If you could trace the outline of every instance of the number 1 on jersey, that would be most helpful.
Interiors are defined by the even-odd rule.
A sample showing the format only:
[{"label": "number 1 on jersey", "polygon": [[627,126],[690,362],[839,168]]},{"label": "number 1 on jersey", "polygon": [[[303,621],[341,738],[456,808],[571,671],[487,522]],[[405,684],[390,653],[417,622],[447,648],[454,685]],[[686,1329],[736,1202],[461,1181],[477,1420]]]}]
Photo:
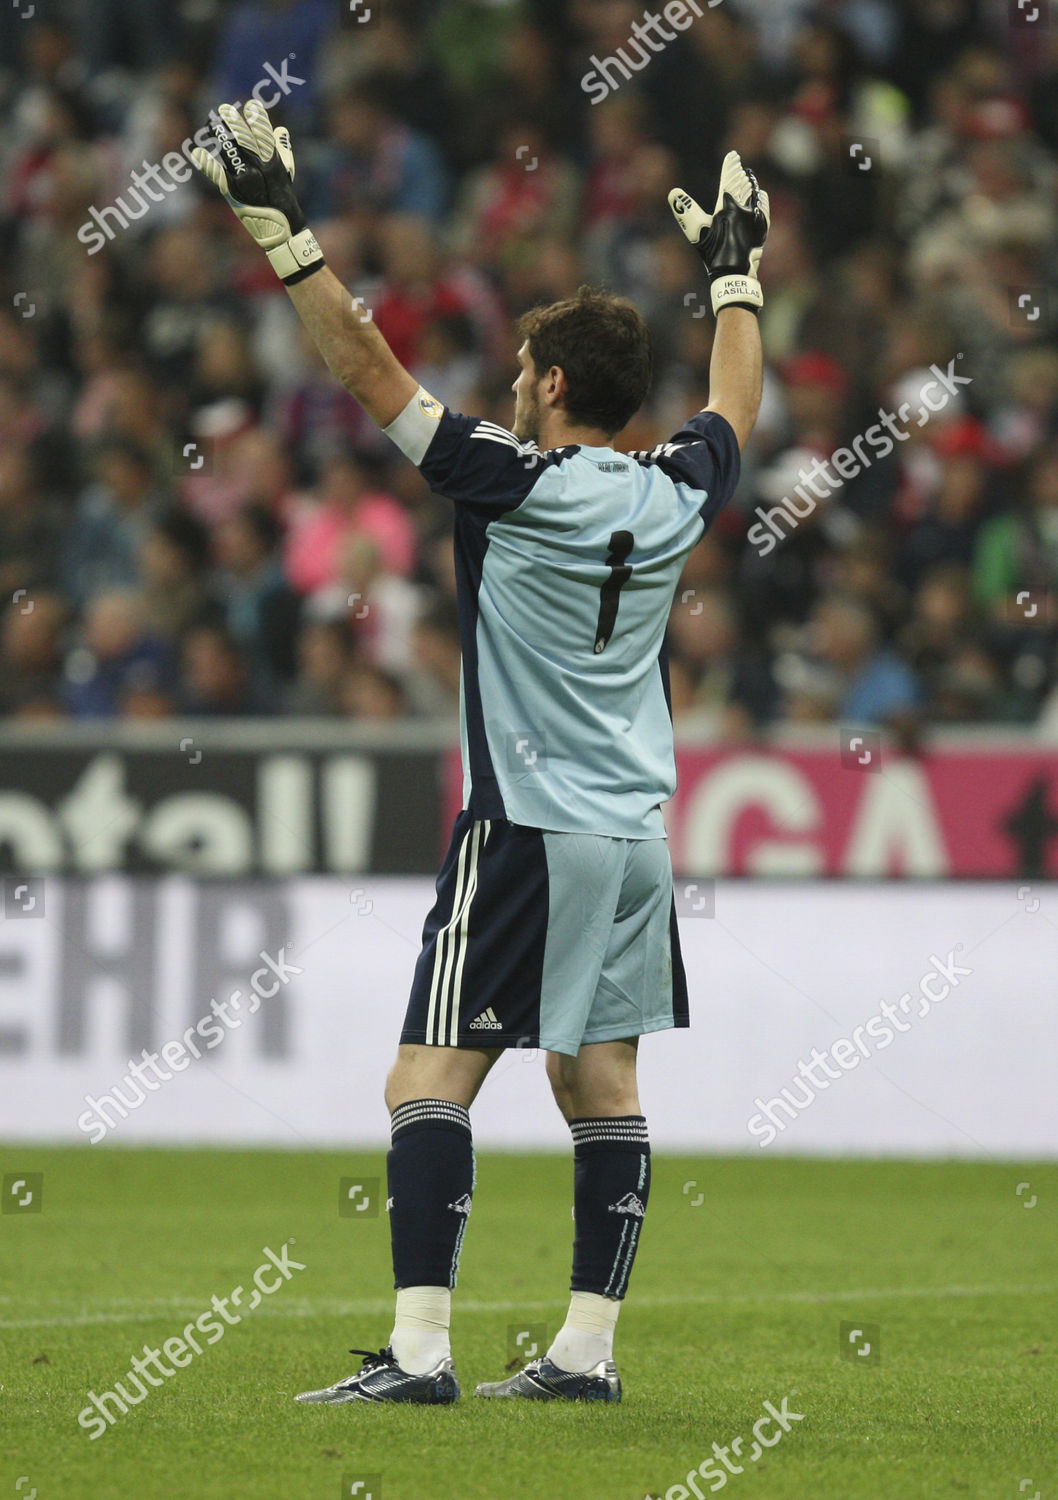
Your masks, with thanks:
[{"label": "number 1 on jersey", "polygon": [[631,576],[633,569],[626,561],[634,545],[634,535],[628,531],[615,531],[609,538],[609,552],[605,563],[611,570],[601,589],[600,605],[594,650],[595,655],[601,653],[611,638],[617,617],[620,591]]}]

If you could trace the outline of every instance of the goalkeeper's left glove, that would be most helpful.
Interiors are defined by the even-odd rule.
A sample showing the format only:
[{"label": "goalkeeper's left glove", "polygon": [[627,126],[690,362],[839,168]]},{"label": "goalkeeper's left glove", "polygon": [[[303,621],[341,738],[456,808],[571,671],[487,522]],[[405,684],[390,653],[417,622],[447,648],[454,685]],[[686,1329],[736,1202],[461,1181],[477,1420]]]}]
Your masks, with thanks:
[{"label": "goalkeeper's left glove", "polygon": [[323,255],[293,192],[294,159],[288,130],[271,126],[267,110],[254,99],[243,108],[223,103],[210,119],[223,160],[199,147],[192,153],[195,164],[220,190],[249,233],[265,251],[275,272],[289,286],[306,278],[324,265]]},{"label": "goalkeeper's left glove", "polygon": [[763,304],[763,295],[758,277],[758,267],[770,224],[770,207],[767,193],[761,190],[753,173],[743,165],[737,152],[731,150],[724,159],[715,209],[712,215],[706,214],[692,197],[679,188],[670,191],[668,202],[685,236],[698,252],[709,274],[712,306],[715,315],[725,306],[742,306],[758,312]]}]

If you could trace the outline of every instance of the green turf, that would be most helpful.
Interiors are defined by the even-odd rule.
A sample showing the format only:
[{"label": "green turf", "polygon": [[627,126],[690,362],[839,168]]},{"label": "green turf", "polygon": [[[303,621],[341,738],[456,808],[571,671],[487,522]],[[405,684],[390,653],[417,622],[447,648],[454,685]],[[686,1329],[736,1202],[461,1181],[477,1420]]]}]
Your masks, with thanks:
[{"label": "green turf", "polygon": [[[0,1217],[1,1497],[77,1500],[182,1496],[190,1500],[339,1500],[344,1475],[380,1474],[374,1500],[638,1500],[667,1493],[718,1444],[749,1433],[766,1399],[804,1415],[790,1433],[726,1484],[743,1497],[974,1497],[1017,1500],[1058,1496],[1058,1263],[1058,1167],[657,1157],[650,1212],[617,1342],[626,1398],[618,1408],[486,1403],[470,1397],[475,1381],[503,1374],[509,1325],[545,1323],[550,1334],[563,1314],[571,1235],[569,1162],[562,1158],[484,1154],[453,1320],[457,1366],[467,1393],[455,1408],[300,1408],[290,1395],[352,1372],[347,1346],[379,1346],[390,1333],[386,1215],[348,1219],[337,1214],[339,1176],[382,1174],[382,1155],[14,1149],[0,1150],[3,1171],[44,1171],[43,1212]],[[277,1251],[289,1239],[303,1270],[93,1442],[76,1423],[91,1388],[99,1394],[123,1377],[133,1356],[176,1335],[217,1296],[249,1281],[266,1245]],[[880,1324],[880,1363],[839,1357],[840,1321]]]}]

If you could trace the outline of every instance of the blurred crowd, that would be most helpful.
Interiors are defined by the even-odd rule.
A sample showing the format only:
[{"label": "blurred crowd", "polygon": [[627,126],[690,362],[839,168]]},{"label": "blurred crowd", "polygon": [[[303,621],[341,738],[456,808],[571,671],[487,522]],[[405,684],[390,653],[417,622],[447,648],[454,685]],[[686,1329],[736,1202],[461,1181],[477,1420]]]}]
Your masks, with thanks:
[{"label": "blurred crowd", "polygon": [[[459,663],[449,512],[321,365],[269,266],[223,203],[187,166],[188,145],[216,102],[258,95],[293,132],[299,197],[331,264],[424,387],[455,409],[511,423],[515,316],[593,281],[636,300],[657,344],[654,391],[618,445],[649,449],[707,402],[712,323],[701,266],[673,226],[665,196],[677,184],[710,203],[723,153],[735,145],[770,192],[774,219],[762,266],[766,391],[735,499],[690,557],[672,608],[670,654],[674,714],[685,732],[737,737],[786,722],[916,726],[1002,722],[1058,733],[1058,30],[1035,30],[1007,0],[715,0],[655,51],[629,44],[649,7],[612,0],[391,0],[350,6],[337,0],[15,0],[0,15],[0,716],[33,720],[267,714],[445,718],[457,711]],[[785,504],[813,465],[902,410],[898,437],[866,451],[810,503]],[[610,89],[595,103],[581,79],[601,66]]]}]

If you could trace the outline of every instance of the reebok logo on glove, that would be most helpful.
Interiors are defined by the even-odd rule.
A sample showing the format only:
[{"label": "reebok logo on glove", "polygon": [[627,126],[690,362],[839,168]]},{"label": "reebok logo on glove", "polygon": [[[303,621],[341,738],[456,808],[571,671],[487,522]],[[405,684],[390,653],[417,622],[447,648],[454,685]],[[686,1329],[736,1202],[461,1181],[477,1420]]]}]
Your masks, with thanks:
[{"label": "reebok logo on glove", "polygon": [[307,223],[293,190],[294,158],[288,131],[283,127],[273,129],[266,108],[253,98],[242,109],[225,103],[210,117],[217,143],[227,160],[227,169],[219,156],[198,147],[192,155],[196,165],[223,194],[230,207],[264,251],[277,274],[289,286],[320,269],[325,263],[319,246]]},{"label": "reebok logo on glove", "polygon": [[228,157],[235,171],[240,172],[245,170],[244,164],[236,149],[230,136],[220,130],[216,130],[218,142],[224,152]]}]

